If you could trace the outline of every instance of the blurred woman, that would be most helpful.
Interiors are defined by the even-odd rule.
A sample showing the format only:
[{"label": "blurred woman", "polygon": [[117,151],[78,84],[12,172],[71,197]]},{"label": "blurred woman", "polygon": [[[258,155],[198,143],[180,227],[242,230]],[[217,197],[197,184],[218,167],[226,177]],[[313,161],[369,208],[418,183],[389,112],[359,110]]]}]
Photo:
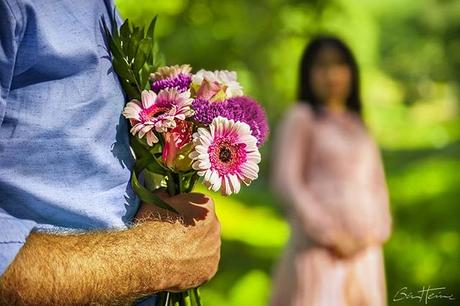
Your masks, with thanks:
[{"label": "blurred woman", "polygon": [[386,291],[382,251],[382,245],[390,236],[391,224],[387,190],[382,163],[378,149],[362,121],[359,88],[359,75],[356,62],[349,48],[339,39],[332,37],[319,37],[310,42],[303,55],[300,68],[299,101],[286,114],[277,132],[273,160],[272,186],[285,206],[291,229],[291,237],[274,277],[271,305],[276,306],[362,306],[366,305],[375,306],[386,305]]}]

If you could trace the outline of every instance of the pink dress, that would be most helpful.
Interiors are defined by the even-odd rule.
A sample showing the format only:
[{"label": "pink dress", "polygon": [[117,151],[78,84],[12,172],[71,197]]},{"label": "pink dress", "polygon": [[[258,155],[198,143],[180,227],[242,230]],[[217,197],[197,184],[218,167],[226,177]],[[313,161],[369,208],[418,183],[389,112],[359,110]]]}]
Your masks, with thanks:
[{"label": "pink dress", "polygon": [[386,288],[383,262],[382,245],[389,237],[392,223],[389,207],[388,194],[379,150],[358,117],[350,112],[337,114],[326,110],[322,116],[316,116],[308,105],[299,102],[286,115],[276,135],[273,160],[272,186],[285,206],[288,219],[291,225],[291,237],[275,273],[270,306],[365,306],[377,306],[386,305]]}]

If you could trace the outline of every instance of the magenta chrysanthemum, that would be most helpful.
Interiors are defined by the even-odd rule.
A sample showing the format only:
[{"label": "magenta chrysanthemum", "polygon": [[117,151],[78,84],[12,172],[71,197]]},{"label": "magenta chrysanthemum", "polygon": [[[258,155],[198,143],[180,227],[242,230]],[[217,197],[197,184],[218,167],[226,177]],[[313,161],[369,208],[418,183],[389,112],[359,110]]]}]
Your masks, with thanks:
[{"label": "magenta chrysanthemum", "polygon": [[164,132],[176,126],[176,119],[182,120],[193,115],[193,111],[191,107],[192,100],[189,91],[183,92],[179,92],[175,89],[167,89],[161,91],[157,96],[156,92],[144,90],[141,94],[141,102],[135,99],[128,102],[122,113],[126,118],[130,120],[132,127],[130,132],[134,135],[138,134],[139,139],[146,136],[147,144],[152,145],[159,141],[153,131]]},{"label": "magenta chrysanthemum", "polygon": [[224,113],[223,102],[210,102],[205,99],[197,98],[192,103],[192,107],[195,112],[193,118],[196,121],[206,125],[209,125],[215,117],[219,116],[220,114],[225,117],[223,113]]},{"label": "magenta chrysanthemum", "polygon": [[193,141],[195,145],[195,149],[189,156],[192,160],[192,168],[197,171],[198,175],[203,177],[205,186],[214,191],[220,190],[223,195],[229,195],[232,193],[238,193],[240,189],[240,181],[249,186],[251,181],[257,179],[259,170],[258,163],[262,160],[257,147],[257,139],[251,133],[249,126],[245,123],[228,119],[223,117],[218,117],[213,120],[209,126],[209,130],[205,128],[199,128],[197,132],[193,134]]},{"label": "magenta chrysanthemum", "polygon": [[256,137],[258,146],[260,147],[266,139],[269,129],[265,112],[259,104],[254,100],[246,96],[240,96],[231,98],[222,102],[212,102],[202,99],[195,99],[192,104],[192,107],[195,111],[193,118],[195,120],[206,125],[210,124],[214,117],[220,116],[237,121],[243,122],[249,125],[252,135]]}]

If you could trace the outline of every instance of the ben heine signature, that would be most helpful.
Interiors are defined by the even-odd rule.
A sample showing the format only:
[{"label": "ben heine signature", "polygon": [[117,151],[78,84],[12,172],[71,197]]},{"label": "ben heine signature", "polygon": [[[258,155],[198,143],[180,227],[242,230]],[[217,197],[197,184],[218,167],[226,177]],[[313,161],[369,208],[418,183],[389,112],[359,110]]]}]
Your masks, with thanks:
[{"label": "ben heine signature", "polygon": [[447,288],[445,287],[430,288],[432,287],[430,286],[427,287],[423,286],[422,289],[415,292],[409,291],[407,287],[403,287],[397,291],[393,298],[393,302],[405,300],[410,300],[417,299],[421,303],[428,304],[429,300],[438,299],[455,300],[454,294],[449,294],[442,292]]}]

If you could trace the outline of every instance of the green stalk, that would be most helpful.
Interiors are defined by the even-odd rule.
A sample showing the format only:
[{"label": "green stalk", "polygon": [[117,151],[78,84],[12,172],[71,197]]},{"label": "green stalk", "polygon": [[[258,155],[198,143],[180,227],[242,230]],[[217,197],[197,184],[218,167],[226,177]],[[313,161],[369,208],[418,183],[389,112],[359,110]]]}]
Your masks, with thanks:
[{"label": "green stalk", "polygon": [[179,189],[179,193],[184,193],[184,188],[181,174],[179,173],[177,173],[177,181]]},{"label": "green stalk", "polygon": [[169,192],[170,196],[173,196],[177,194],[176,189],[176,185],[174,177],[174,174],[170,171],[168,171],[167,176],[167,182],[168,194]]},{"label": "green stalk", "polygon": [[184,303],[184,305],[187,306],[192,306],[191,295],[191,294],[190,290],[186,290],[188,291],[182,292],[185,305]]},{"label": "green stalk", "polygon": [[188,186],[185,191],[187,193],[191,192],[193,189],[195,184],[196,184],[198,177],[198,176],[195,172],[189,179]]}]

